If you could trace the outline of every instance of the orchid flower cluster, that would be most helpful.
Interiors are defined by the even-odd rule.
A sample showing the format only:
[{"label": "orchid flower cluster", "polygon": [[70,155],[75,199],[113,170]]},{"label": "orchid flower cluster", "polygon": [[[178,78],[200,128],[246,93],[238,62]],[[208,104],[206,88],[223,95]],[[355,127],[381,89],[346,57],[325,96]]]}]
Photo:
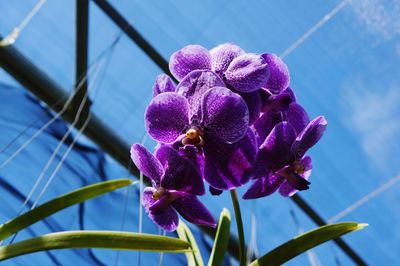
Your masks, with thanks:
[{"label": "orchid flower cluster", "polygon": [[308,180],[312,169],[311,158],[305,154],[322,136],[328,122],[321,115],[311,121],[303,107],[296,102],[296,97],[289,86],[290,80],[288,67],[276,54],[266,53],[262,54],[246,53],[237,45],[226,43],[209,50],[199,45],[189,45],[171,55],[169,65],[170,71],[178,82],[177,86],[168,75],[162,74],[157,77],[153,89],[153,97],[145,112],[145,125],[147,132],[158,144],[153,154],[140,144],[134,144],[131,149],[131,158],[140,171],[151,180],[152,186],[144,189],[143,196],[143,205],[150,218],[163,229],[167,231],[174,231],[179,223],[178,213],[188,221],[195,224],[215,227],[216,223],[208,210],[197,197],[205,194],[204,179],[209,185],[209,192],[214,195],[242,186],[251,180],[252,184],[242,197],[246,199],[253,199],[267,196],[278,190],[281,195],[286,197],[294,195],[298,191],[308,189],[310,184]]}]

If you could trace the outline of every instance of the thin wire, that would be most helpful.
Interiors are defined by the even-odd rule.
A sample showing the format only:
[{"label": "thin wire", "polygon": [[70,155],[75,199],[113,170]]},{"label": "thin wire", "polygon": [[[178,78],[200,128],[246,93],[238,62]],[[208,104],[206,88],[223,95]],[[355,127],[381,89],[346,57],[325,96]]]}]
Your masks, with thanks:
[{"label": "thin wire", "polygon": [[257,237],[256,239],[257,233],[257,221],[255,213],[256,207],[256,202],[254,201],[252,201],[251,212],[250,228],[251,228],[250,238],[247,250],[247,254],[246,259],[247,257],[247,264],[245,265],[249,265],[251,261],[251,258],[253,254],[257,257],[258,256]]},{"label": "thin wire", "polygon": [[[83,132],[91,118],[91,114],[90,112],[84,124],[78,132],[73,141],[70,145],[67,150],[50,177],[49,178],[45,186],[34,203],[31,209],[35,208],[38,202],[45,192],[57,173],[61,167],[63,163],[63,162],[68,155],[68,154],[72,149],[75,143]],[[82,113],[83,109],[88,98],[88,93],[86,93],[81,102],[74,121],[73,122],[69,127],[72,130],[79,121],[81,113]],[[99,75],[97,71],[99,71],[101,66],[100,63],[99,63],[95,73],[93,76],[93,82],[92,82],[90,87],[95,87],[96,81]],[[104,60],[104,57],[102,62],[109,62],[109,57],[108,55]],[[93,100],[95,99],[99,91],[99,89],[98,89],[95,94],[93,98]],[[102,78],[98,86],[100,89],[100,85],[102,82]],[[88,88],[88,91],[91,91],[93,89]],[[108,54],[110,55],[113,50],[113,48],[110,53]]]},{"label": "thin wire", "polygon": [[[128,199],[130,186],[128,186],[125,191],[124,196],[124,203],[122,219],[120,227],[121,232],[122,231],[124,230],[126,217],[127,211]],[[117,266],[119,261],[120,250],[117,250],[115,260],[114,265]]]},{"label": "thin wire", "polygon": [[66,151],[57,165],[55,169],[42,190],[34,203],[31,208],[31,210],[35,208],[37,205],[39,201],[44,194],[47,189],[58,172],[61,168],[65,160],[74,146],[77,141],[82,134],[88,124],[90,120],[91,115],[89,113],[88,117],[83,125],[76,135]]},{"label": "thin wire", "polygon": [[[22,206],[18,214],[19,215],[21,214],[26,205],[29,201],[39,185],[44,177],[47,171],[53,162],[56,157],[56,156],[63,145],[65,141],[69,136],[77,122],[79,121],[79,117],[76,117],[81,115],[79,111],[87,99],[86,94],[84,98],[84,100],[81,104],[78,111],[77,116],[75,117],[75,121],[69,126],[67,131],[63,136],[61,140],[58,143],[51,156],[42,170],[37,179],[35,183],[31,189],[22,205]],[[100,67],[100,63],[96,65],[96,70],[95,75],[97,75]],[[82,82],[77,85],[80,86],[84,83]]]},{"label": "thin wire", "polygon": [[372,191],[345,209],[329,219],[327,223],[332,223],[337,221],[354,211],[369,201],[388,189],[394,185],[399,181],[400,181],[400,175],[390,179],[382,185]]},{"label": "thin wire", "polygon": [[[73,98],[80,90],[83,86],[81,85],[87,80],[87,74],[79,83],[77,87],[73,92],[67,99],[62,109],[54,115],[55,116],[51,119],[39,129],[35,133],[35,134],[19,147],[10,157],[0,164],[0,170],[6,166],[10,162],[31,143],[48,127],[68,110],[68,108],[71,103]],[[105,48],[93,62],[89,68],[89,70],[95,66],[109,51],[113,51],[113,49],[120,39],[122,35],[120,31],[119,34],[115,34],[114,40],[110,44],[109,46]]]},{"label": "thin wire", "polygon": [[[143,221],[143,210],[142,206],[143,196],[143,174],[144,173],[140,172],[139,177],[139,215],[138,232],[141,233],[142,233]],[[141,143],[143,145],[144,145],[147,139],[147,133],[145,133],[142,138]],[[139,250],[138,255],[137,265],[140,266],[141,262],[141,250],[140,252]]]},{"label": "thin wire", "polygon": [[320,28],[331,19],[341,10],[351,1],[349,0],[343,0],[329,12],[313,26],[307,31],[290,46],[279,56],[283,59],[290,54],[302,44],[312,35]]},{"label": "thin wire", "polygon": [[14,28],[12,32],[0,41],[0,47],[2,47],[10,45],[14,43],[19,36],[22,31],[29,23],[32,19],[40,10],[46,1],[47,0],[39,0],[39,1],[28,14],[17,27]]},{"label": "thin wire", "polygon": [[[159,261],[158,266],[162,266],[164,257],[164,252],[160,252],[159,257]],[[162,230],[162,235],[165,236],[166,236],[166,231],[164,230]]]}]

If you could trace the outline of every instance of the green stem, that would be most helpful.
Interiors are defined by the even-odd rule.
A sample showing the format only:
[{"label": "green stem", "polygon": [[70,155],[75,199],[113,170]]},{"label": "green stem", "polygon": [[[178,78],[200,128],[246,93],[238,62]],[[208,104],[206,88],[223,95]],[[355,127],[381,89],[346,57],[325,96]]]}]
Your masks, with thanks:
[{"label": "green stem", "polygon": [[243,228],[243,224],[241,216],[241,212],[237,194],[236,189],[232,189],[234,190],[230,190],[232,202],[234,208],[235,216],[237,227],[239,242],[239,252],[240,266],[245,266],[246,264],[246,259],[245,240]]}]

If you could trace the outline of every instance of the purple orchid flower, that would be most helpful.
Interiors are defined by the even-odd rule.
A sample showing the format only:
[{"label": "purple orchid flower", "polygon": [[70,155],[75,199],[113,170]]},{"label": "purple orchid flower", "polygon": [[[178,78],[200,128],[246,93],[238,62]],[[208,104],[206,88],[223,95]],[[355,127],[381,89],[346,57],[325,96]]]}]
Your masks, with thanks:
[{"label": "purple orchid flower", "polygon": [[173,231],[177,228],[179,221],[177,212],[188,221],[195,224],[215,227],[216,225],[213,217],[207,209],[197,198],[198,195],[203,195],[205,191],[202,178],[195,165],[192,164],[190,160],[178,154],[178,151],[167,145],[162,145],[158,147],[155,156],[149,152],[146,148],[139,144],[134,144],[131,149],[131,158],[140,171],[152,181],[152,187],[144,188],[143,197],[143,205],[148,216],[165,231]]},{"label": "purple orchid flower", "polygon": [[309,184],[308,179],[311,173],[312,166],[310,157],[305,155],[306,151],[318,142],[326,128],[327,122],[322,115],[313,120],[298,134],[290,122],[285,121],[279,123],[274,127],[260,147],[258,152],[254,169],[254,174],[256,179],[244,195],[243,199],[252,199],[266,196],[271,194],[279,188],[280,194],[284,196],[291,196],[300,190],[305,190],[309,188]]},{"label": "purple orchid flower", "polygon": [[204,154],[203,158],[204,162],[198,162],[204,165],[204,178],[214,187],[220,189],[229,189],[240,186],[249,180],[251,168],[255,159],[256,145],[254,134],[248,128],[249,115],[247,105],[239,95],[224,87],[223,81],[212,71],[199,71],[193,71],[182,80],[176,89],[178,93],[167,92],[157,95],[150,103],[145,114],[145,124],[148,134],[161,143],[172,143],[179,140],[183,146],[194,145]]}]

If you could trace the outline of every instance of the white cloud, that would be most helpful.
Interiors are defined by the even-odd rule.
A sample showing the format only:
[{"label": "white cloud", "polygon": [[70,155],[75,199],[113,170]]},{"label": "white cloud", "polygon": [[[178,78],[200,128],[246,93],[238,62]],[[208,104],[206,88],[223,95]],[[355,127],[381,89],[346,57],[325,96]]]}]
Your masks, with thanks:
[{"label": "white cloud", "polygon": [[400,0],[354,0],[350,2],[357,17],[360,22],[366,26],[367,30],[382,37],[386,40],[389,40],[400,36]]},{"label": "white cloud", "polygon": [[345,111],[348,116],[344,117],[345,123],[350,129],[360,136],[363,150],[374,166],[378,166],[383,169],[393,166],[393,161],[397,160],[399,155],[400,137],[400,89],[396,86],[392,86],[387,89],[371,90],[365,82],[357,81],[353,81],[351,86],[346,86],[343,96],[343,99],[346,104],[346,109]]}]

